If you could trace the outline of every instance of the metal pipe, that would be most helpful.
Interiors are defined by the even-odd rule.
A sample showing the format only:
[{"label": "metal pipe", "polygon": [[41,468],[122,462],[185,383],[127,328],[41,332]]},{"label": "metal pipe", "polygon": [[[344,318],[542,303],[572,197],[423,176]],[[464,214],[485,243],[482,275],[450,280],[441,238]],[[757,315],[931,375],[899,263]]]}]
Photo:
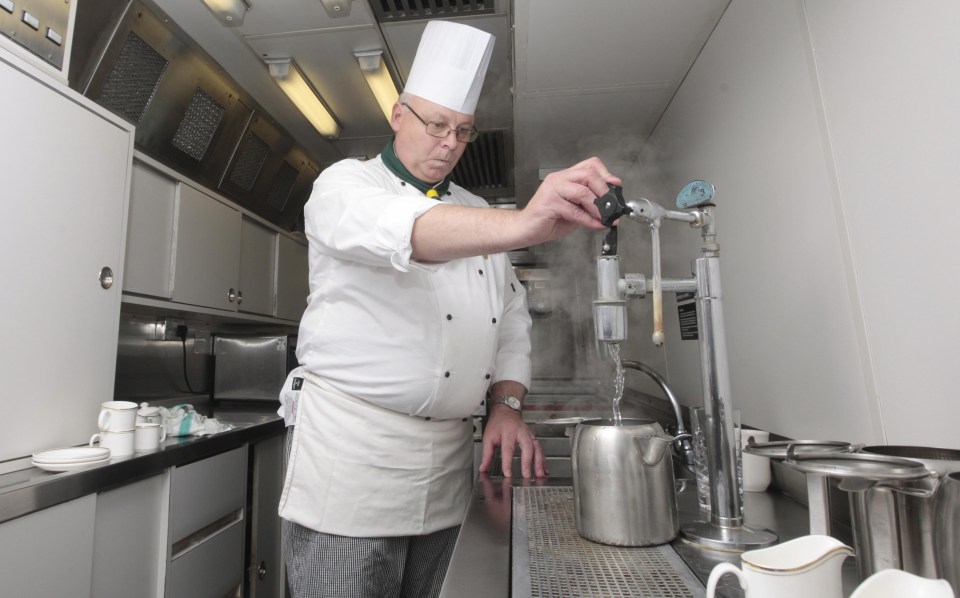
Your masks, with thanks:
[{"label": "metal pipe", "polygon": [[619,277],[619,261],[616,255],[604,255],[596,258],[597,272],[597,299],[593,301],[594,320],[596,339],[601,342],[618,343],[626,339],[627,330],[626,303],[621,290],[623,286]]},{"label": "metal pipe", "polygon": [[736,467],[735,437],[725,334],[719,266],[719,258],[709,257],[695,260],[696,276],[698,283],[697,299],[698,315],[698,331],[701,353],[701,369],[705,411],[708,423],[705,433],[708,466],[711,482],[711,523],[723,527],[739,527],[743,521]]},{"label": "metal pipe", "polygon": [[702,384],[707,425],[704,431],[707,462],[710,479],[711,515],[709,522],[698,521],[682,526],[681,533],[692,543],[722,550],[746,550],[771,545],[777,541],[777,535],[765,529],[744,527],[736,466],[736,452],[733,413],[724,325],[719,263],[719,256],[696,258],[694,265],[697,288],[698,332],[700,344]]}]

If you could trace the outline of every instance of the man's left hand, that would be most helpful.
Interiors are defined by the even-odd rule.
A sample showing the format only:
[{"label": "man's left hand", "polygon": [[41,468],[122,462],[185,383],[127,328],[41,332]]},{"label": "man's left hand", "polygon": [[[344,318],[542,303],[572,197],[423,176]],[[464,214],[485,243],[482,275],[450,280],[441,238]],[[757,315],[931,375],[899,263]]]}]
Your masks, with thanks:
[{"label": "man's left hand", "polygon": [[505,477],[512,477],[513,459],[516,447],[520,447],[520,459],[522,478],[530,478],[533,473],[538,477],[545,477],[549,475],[543,450],[533,433],[523,420],[520,413],[504,405],[494,405],[491,409],[483,435],[483,452],[479,472],[484,473],[488,472],[493,462],[496,447],[500,447],[502,472]]}]

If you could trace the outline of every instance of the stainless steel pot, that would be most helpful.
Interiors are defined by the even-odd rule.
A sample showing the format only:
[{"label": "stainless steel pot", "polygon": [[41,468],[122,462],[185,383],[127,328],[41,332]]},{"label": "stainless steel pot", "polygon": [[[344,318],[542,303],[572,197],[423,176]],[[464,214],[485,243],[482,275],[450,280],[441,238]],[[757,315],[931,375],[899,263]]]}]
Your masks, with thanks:
[{"label": "stainless steel pot", "polygon": [[934,541],[939,577],[946,579],[951,585],[955,594],[960,596],[960,472],[955,472],[943,477],[941,487],[938,494],[934,520],[935,524]]},{"label": "stainless steel pot", "polygon": [[960,470],[960,450],[907,446],[869,446],[861,449],[864,454],[903,458],[920,463],[929,471],[929,475],[917,480],[869,482],[845,482],[839,487],[849,493],[854,539],[861,581],[884,568],[896,568],[921,576],[935,579],[942,576],[938,569],[935,537],[939,531],[934,514],[941,490],[943,476]]},{"label": "stainless steel pot", "polygon": [[620,546],[643,546],[667,543],[677,536],[679,525],[671,448],[674,438],[666,434],[658,423],[649,420],[625,419],[619,424],[609,419],[584,421],[578,424],[573,435],[572,464],[576,529],[581,536],[596,542]]}]

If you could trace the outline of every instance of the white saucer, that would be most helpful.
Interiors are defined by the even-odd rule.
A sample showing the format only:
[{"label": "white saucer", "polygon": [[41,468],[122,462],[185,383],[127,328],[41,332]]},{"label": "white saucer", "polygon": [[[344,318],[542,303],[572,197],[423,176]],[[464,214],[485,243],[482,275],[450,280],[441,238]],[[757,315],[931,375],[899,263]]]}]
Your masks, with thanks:
[{"label": "white saucer", "polygon": [[54,472],[63,472],[108,462],[111,458],[108,456],[94,461],[89,461],[74,463],[66,463],[62,462],[56,463],[32,461],[32,465],[41,469]]},{"label": "white saucer", "polygon": [[32,455],[32,459],[34,463],[62,464],[74,464],[95,462],[110,458],[110,449],[106,447],[98,447],[89,446],[85,447],[71,447],[46,450],[37,452]]}]

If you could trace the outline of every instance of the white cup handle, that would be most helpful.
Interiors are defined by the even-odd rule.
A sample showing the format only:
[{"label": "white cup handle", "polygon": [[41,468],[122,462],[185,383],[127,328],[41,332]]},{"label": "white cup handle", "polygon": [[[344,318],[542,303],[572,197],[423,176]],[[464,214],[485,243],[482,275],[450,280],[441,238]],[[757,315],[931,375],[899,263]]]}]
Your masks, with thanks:
[{"label": "white cup handle", "polygon": [[730,563],[720,563],[713,568],[709,577],[706,589],[706,598],[714,598],[717,584],[722,576],[728,573],[736,575],[739,581],[741,588],[747,593],[747,582],[740,568]]},{"label": "white cup handle", "polygon": [[159,443],[163,443],[165,440],[167,436],[167,435],[164,423],[159,425],[160,432],[160,436]]},{"label": "white cup handle", "polygon": [[96,443],[101,440],[101,435],[98,433],[96,433],[90,438],[89,445],[92,446]]},{"label": "white cup handle", "polygon": [[100,430],[104,430],[108,429],[109,422],[111,417],[111,412],[107,410],[102,410],[99,415],[98,420],[98,427]]}]

